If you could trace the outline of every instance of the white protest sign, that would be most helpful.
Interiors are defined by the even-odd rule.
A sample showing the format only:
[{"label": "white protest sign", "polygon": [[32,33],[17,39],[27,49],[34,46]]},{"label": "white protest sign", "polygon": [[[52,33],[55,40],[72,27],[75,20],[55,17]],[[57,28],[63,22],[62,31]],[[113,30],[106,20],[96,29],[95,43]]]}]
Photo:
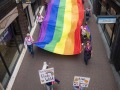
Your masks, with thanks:
[{"label": "white protest sign", "polygon": [[83,87],[88,87],[90,80],[90,78],[88,77],[80,77],[80,86]]},{"label": "white protest sign", "polygon": [[40,70],[37,72],[39,72],[39,76],[40,78],[41,84],[44,84],[50,82],[55,81],[54,72],[54,68],[50,68],[46,69]]},{"label": "white protest sign", "polygon": [[74,76],[73,86],[79,86],[84,87],[88,87],[90,80],[90,78],[88,77],[86,77]]},{"label": "white protest sign", "polygon": [[79,76],[74,76],[73,86],[79,86],[79,82],[80,78]]}]

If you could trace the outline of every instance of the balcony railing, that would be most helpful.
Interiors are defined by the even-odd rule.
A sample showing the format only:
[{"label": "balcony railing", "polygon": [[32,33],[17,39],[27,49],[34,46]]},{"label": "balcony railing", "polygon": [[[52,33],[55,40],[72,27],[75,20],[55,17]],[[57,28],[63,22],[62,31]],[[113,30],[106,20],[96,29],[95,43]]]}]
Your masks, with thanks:
[{"label": "balcony railing", "polygon": [[14,8],[17,6],[16,1],[14,0],[0,0],[0,20],[6,15]]}]

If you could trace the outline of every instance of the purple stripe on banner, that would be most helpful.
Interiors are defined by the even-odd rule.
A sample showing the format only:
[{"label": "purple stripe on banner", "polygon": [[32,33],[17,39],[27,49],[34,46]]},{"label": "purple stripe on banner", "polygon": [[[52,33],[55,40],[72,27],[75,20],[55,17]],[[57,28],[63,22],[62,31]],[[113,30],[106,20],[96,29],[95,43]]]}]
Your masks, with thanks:
[{"label": "purple stripe on banner", "polygon": [[38,42],[42,42],[44,40],[46,33],[47,26],[44,25],[47,25],[48,21],[49,21],[51,9],[53,5],[52,5],[54,1],[55,0],[51,0],[51,1],[48,6],[47,8],[46,15],[44,18],[45,18],[42,23],[40,33],[38,38]]}]

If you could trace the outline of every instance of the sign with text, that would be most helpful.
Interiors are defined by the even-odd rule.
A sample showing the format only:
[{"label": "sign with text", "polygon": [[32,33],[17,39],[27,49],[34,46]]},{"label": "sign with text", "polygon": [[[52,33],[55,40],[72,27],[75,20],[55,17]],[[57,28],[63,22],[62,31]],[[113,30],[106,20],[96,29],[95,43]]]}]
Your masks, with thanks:
[{"label": "sign with text", "polygon": [[79,86],[84,87],[88,87],[90,80],[90,78],[88,77],[86,77],[74,76],[73,86]]},{"label": "sign with text", "polygon": [[100,24],[112,23],[116,23],[116,17],[114,16],[98,16],[97,19],[97,23]]},{"label": "sign with text", "polygon": [[79,86],[79,82],[80,78],[79,76],[74,76],[73,86]]},{"label": "sign with text", "polygon": [[88,87],[90,80],[90,78],[88,77],[80,77],[80,86],[83,87]]},{"label": "sign with text", "polygon": [[39,75],[41,84],[44,84],[50,82],[55,81],[54,72],[54,68],[50,68],[46,69],[37,71],[39,72]]}]

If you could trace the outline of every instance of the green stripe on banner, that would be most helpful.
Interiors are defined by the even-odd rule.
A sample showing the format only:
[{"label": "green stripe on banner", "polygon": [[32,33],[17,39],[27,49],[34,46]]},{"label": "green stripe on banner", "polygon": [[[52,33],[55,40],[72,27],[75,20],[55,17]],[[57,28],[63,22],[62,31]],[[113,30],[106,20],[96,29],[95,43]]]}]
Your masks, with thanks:
[{"label": "green stripe on banner", "polygon": [[66,0],[60,0],[60,4],[58,8],[59,8],[58,12],[56,25],[55,29],[55,33],[54,34],[53,39],[50,43],[46,45],[44,49],[48,50],[52,52],[53,52],[55,47],[58,41],[59,42],[60,41],[62,34],[63,27],[64,23],[64,16],[65,10]]}]

